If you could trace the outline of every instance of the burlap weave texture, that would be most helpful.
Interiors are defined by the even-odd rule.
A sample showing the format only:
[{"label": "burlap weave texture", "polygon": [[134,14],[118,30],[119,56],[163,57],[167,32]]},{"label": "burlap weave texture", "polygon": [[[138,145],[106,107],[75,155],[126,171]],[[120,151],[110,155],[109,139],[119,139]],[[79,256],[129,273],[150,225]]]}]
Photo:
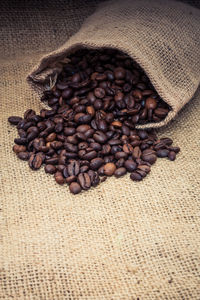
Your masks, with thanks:
[{"label": "burlap weave texture", "polygon": [[173,138],[175,144],[181,146],[181,152],[174,163],[161,158],[152,168],[151,174],[142,182],[138,183],[131,182],[128,175],[121,179],[110,178],[98,187],[76,196],[71,195],[66,186],[58,186],[52,177],[45,174],[43,170],[32,172],[26,163],[18,160],[12,150],[13,140],[16,136],[16,129],[7,123],[7,118],[11,115],[22,115],[25,110],[31,107],[38,112],[42,107],[38,97],[27,84],[26,76],[38,61],[41,55],[57,48],[68,37],[78,30],[84,18],[94,11],[97,1],[86,1],[67,1],[45,2],[33,1],[32,5],[24,3],[19,7],[9,6],[7,0],[1,7],[2,36],[0,65],[1,69],[0,94],[1,131],[0,140],[0,164],[1,180],[0,193],[2,221],[0,229],[0,299],[68,300],[135,299],[200,299],[199,265],[200,227],[199,216],[199,163],[200,89],[196,92],[195,96],[172,122],[158,131],[159,135]]}]

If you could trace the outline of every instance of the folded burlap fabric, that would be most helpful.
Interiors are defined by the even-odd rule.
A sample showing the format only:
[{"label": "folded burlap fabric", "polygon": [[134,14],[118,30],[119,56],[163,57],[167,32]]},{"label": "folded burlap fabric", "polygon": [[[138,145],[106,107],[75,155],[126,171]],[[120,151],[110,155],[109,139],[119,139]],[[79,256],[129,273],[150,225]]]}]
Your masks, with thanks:
[{"label": "folded burlap fabric", "polygon": [[92,48],[110,47],[119,49],[130,55],[145,71],[159,94],[172,108],[165,120],[157,123],[140,126],[143,127],[159,127],[168,123],[191,98],[194,94],[200,82],[200,10],[179,2],[160,0],[150,1],[146,0],[106,1],[105,2],[98,7],[95,13],[86,20],[79,31],[67,41],[65,44],[54,51],[45,55],[27,78],[33,87],[43,89],[48,82],[54,78],[55,74],[60,72],[62,68],[62,63],[70,53],[75,51],[83,47]]}]

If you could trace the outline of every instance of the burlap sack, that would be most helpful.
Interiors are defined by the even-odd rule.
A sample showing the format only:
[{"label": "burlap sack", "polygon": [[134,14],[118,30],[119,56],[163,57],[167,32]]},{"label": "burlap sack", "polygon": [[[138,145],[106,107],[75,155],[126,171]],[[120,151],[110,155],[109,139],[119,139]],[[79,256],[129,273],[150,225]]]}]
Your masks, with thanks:
[{"label": "burlap sack", "polygon": [[182,3],[173,1],[159,0],[150,1],[148,0],[112,0],[104,3],[99,6],[95,13],[86,20],[79,31],[61,46],[51,53],[45,55],[36,66],[28,77],[29,82],[36,88],[43,89],[54,76],[62,70],[62,63],[69,54],[82,47],[93,48],[109,47],[119,49],[130,55],[133,59],[137,61],[145,71],[159,94],[172,108],[167,117],[162,122],[139,126],[142,127],[159,127],[168,123],[191,98],[194,94],[200,82],[200,11]]},{"label": "burlap sack", "polygon": [[159,129],[159,135],[173,138],[175,144],[181,146],[181,151],[174,163],[160,158],[153,167],[151,172],[142,183],[131,182],[128,175],[120,179],[110,178],[96,188],[76,196],[71,195],[66,186],[58,186],[52,177],[45,174],[43,169],[36,172],[31,171],[26,163],[19,160],[12,151],[13,140],[16,136],[16,129],[6,122],[9,115],[22,115],[25,110],[31,107],[38,112],[42,107],[38,97],[26,83],[26,75],[38,61],[40,56],[56,48],[78,30],[84,18],[93,12],[98,1],[68,1],[67,6],[65,0],[49,1],[18,1],[11,4],[6,0],[1,2],[0,19],[1,26],[0,61],[0,117],[0,181],[0,211],[1,215],[0,236],[0,299],[51,300],[129,300],[144,299],[199,300],[200,223],[199,218],[199,167],[200,89],[191,101],[167,127]]}]

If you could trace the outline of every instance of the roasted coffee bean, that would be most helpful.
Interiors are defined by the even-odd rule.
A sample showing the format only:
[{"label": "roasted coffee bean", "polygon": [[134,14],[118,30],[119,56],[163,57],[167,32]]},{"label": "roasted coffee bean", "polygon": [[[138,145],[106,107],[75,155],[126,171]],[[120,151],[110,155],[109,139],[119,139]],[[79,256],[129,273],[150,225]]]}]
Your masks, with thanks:
[{"label": "roasted coffee bean", "polygon": [[26,150],[26,146],[22,145],[14,145],[13,147],[13,151],[16,153],[25,152]]},{"label": "roasted coffee bean", "polygon": [[93,136],[94,140],[99,143],[105,143],[107,140],[107,136],[101,131],[96,131],[96,132]]},{"label": "roasted coffee bean", "polygon": [[72,160],[69,164],[67,168],[67,169],[69,176],[77,176],[79,174],[80,170],[80,163],[78,161],[74,160]]},{"label": "roasted coffee bean", "polygon": [[98,98],[103,98],[105,95],[105,90],[102,88],[95,88],[94,93],[94,95]]},{"label": "roasted coffee bean", "polygon": [[91,181],[91,185],[95,187],[96,186],[99,184],[100,180],[99,175],[95,172],[93,170],[89,170],[88,173],[89,176]]},{"label": "roasted coffee bean", "polygon": [[144,171],[140,169],[137,169],[136,172],[140,175],[141,175],[142,178],[146,177],[147,173]]},{"label": "roasted coffee bean", "polygon": [[122,158],[127,159],[128,155],[128,153],[121,151],[115,153],[115,158],[118,160]]},{"label": "roasted coffee bean", "polygon": [[53,158],[46,159],[45,162],[47,164],[57,165],[58,163],[58,159],[59,161],[58,157],[51,157]]},{"label": "roasted coffee bean", "polygon": [[22,160],[28,160],[29,158],[29,152],[20,152],[17,154],[18,158],[20,158]]},{"label": "roasted coffee bean", "polygon": [[77,127],[76,131],[79,132],[84,133],[90,129],[92,128],[90,126],[85,124],[86,125],[81,125]]},{"label": "roasted coffee bean", "polygon": [[169,160],[174,161],[176,158],[176,153],[174,151],[170,151],[168,154],[168,156]]},{"label": "roasted coffee bean", "polygon": [[90,167],[92,170],[96,170],[100,168],[104,163],[104,160],[101,158],[100,157],[92,159],[90,163]]},{"label": "roasted coffee bean", "polygon": [[72,127],[65,127],[64,130],[64,135],[68,136],[72,136],[74,133],[75,135],[76,129]]},{"label": "roasted coffee bean", "polygon": [[151,172],[150,171],[150,166],[146,165],[138,165],[137,168],[138,169],[143,171],[147,173]]},{"label": "roasted coffee bean", "polygon": [[150,164],[154,164],[157,159],[156,152],[150,149],[147,149],[143,151],[141,158],[145,161],[149,162]]},{"label": "roasted coffee bean", "polygon": [[26,145],[28,141],[27,140],[26,138],[15,138],[14,141],[17,145]]},{"label": "roasted coffee bean", "polygon": [[63,173],[59,171],[55,171],[57,172],[54,174],[55,181],[59,184],[61,185],[65,183],[65,180],[62,174]]},{"label": "roasted coffee bean", "polygon": [[50,174],[54,174],[57,170],[55,166],[53,165],[47,164],[44,169],[45,169],[45,172]]},{"label": "roasted coffee bean", "polygon": [[10,123],[10,124],[14,125],[18,125],[18,123],[23,119],[20,117],[16,116],[12,116],[8,118],[8,120]]},{"label": "roasted coffee bean", "polygon": [[136,171],[137,165],[133,160],[127,160],[124,162],[124,166],[128,172],[133,172],[135,169]]},{"label": "roasted coffee bean", "polygon": [[133,148],[132,156],[135,160],[136,159],[140,158],[142,153],[139,146],[137,146]]},{"label": "roasted coffee bean", "polygon": [[89,175],[87,174],[89,173],[80,173],[78,176],[78,181],[80,185],[82,188],[82,189],[86,190],[90,188],[91,186],[91,180]]},{"label": "roasted coffee bean", "polygon": [[156,153],[158,157],[163,158],[168,156],[169,150],[165,149],[159,149],[159,151],[158,149]]},{"label": "roasted coffee bean", "polygon": [[69,184],[73,182],[77,181],[77,176],[72,175],[72,176],[67,177],[66,179],[66,183]]},{"label": "roasted coffee bean", "polygon": [[119,178],[120,177],[126,174],[127,170],[125,169],[127,168],[121,167],[117,169],[116,169],[114,173],[115,177]]},{"label": "roasted coffee bean", "polygon": [[69,186],[70,192],[74,194],[77,194],[81,192],[81,190],[82,190],[80,185],[78,184],[80,183],[75,182],[71,182]]},{"label": "roasted coffee bean", "polygon": [[128,154],[129,154],[133,153],[134,149],[131,144],[124,144],[123,147],[123,151]]},{"label": "roasted coffee bean", "polygon": [[110,163],[106,163],[104,166],[104,174],[108,176],[112,176],[114,173],[116,169],[116,165],[114,163],[108,162]]},{"label": "roasted coffee bean", "polygon": [[124,158],[120,158],[116,163],[116,167],[119,168],[123,167],[125,162],[125,159]]},{"label": "roasted coffee bean", "polygon": [[40,154],[32,154],[29,159],[29,167],[34,170],[36,170],[40,168],[43,162],[43,160]]},{"label": "roasted coffee bean", "polygon": [[130,179],[134,181],[140,181],[144,178],[139,174],[140,173],[134,172],[130,174]]},{"label": "roasted coffee bean", "polygon": [[97,158],[97,152],[93,150],[89,152],[84,154],[83,157],[84,160],[89,160],[89,161],[95,158],[96,156]]}]

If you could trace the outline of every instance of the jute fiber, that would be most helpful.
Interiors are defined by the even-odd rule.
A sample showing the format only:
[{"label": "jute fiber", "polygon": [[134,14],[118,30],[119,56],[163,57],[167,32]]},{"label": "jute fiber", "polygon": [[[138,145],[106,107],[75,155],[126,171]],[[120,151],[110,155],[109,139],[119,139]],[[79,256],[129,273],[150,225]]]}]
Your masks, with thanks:
[{"label": "jute fiber", "polygon": [[0,107],[1,111],[0,158],[1,183],[0,190],[1,209],[0,244],[0,299],[53,300],[92,300],[181,299],[200,299],[200,281],[199,274],[200,250],[199,174],[200,89],[193,98],[168,125],[158,130],[159,136],[170,136],[182,149],[175,162],[160,158],[153,167],[151,172],[142,182],[136,183],[132,182],[127,175],[120,179],[110,178],[96,188],[75,196],[69,193],[67,186],[58,186],[52,176],[45,174],[43,169],[36,172],[30,170],[27,163],[20,161],[12,151],[13,140],[16,136],[16,129],[7,123],[7,118],[11,115],[22,115],[25,110],[30,107],[38,112],[43,106],[38,96],[26,82],[26,76],[38,61],[41,55],[58,48],[64,41],[78,30],[84,18],[93,12],[98,1],[44,1],[19,1],[21,5],[1,3],[1,54]]},{"label": "jute fiber", "polygon": [[44,56],[36,66],[28,78],[32,85],[38,88],[44,88],[44,82],[49,81],[49,77],[54,78],[55,74],[60,72],[62,65],[60,62],[70,53],[75,51],[83,47],[92,48],[110,47],[119,49],[130,55],[133,59],[137,61],[145,71],[159,94],[172,108],[166,119],[156,124],[144,125],[140,127],[159,127],[168,123],[177,113],[191,98],[194,94],[200,82],[200,10],[179,2],[174,1],[158,0],[151,1],[147,0],[114,0],[104,2],[98,7],[95,13],[86,20],[79,31],[54,51]]}]

